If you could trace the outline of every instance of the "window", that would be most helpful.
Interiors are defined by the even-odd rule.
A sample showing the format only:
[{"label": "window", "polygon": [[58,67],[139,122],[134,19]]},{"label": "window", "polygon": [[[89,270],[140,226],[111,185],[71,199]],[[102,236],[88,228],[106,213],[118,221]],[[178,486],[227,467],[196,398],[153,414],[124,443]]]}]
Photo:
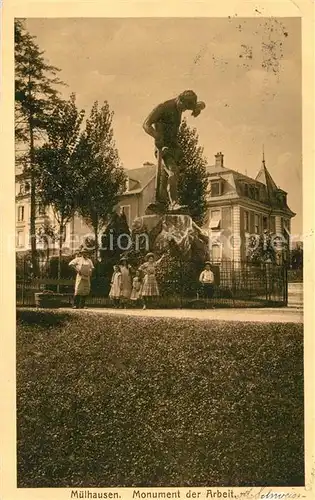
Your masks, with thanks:
[{"label": "window", "polygon": [[276,230],[276,225],[275,216],[271,216],[270,219],[270,232],[273,234],[275,234]]},{"label": "window", "polygon": [[211,246],[212,261],[214,261],[215,262],[220,260],[221,258],[221,246],[219,244],[215,244]]},{"label": "window", "polygon": [[45,205],[41,203],[40,202],[37,206],[37,216],[45,216],[46,211],[45,209]]},{"label": "window", "polygon": [[245,184],[244,187],[244,193],[247,198],[249,195],[249,188],[248,184]]},{"label": "window", "polygon": [[219,210],[211,210],[210,215],[210,219],[209,228],[213,230],[214,229],[220,229],[221,217],[221,211]]},{"label": "window", "polygon": [[281,207],[282,207],[286,206],[287,202],[287,194],[284,192],[283,192],[280,190],[277,195],[278,201]]},{"label": "window", "polygon": [[128,192],[130,188],[129,177],[127,177],[125,184],[125,192]]},{"label": "window", "polygon": [[268,228],[268,220],[267,216],[263,216],[263,230],[267,230]]},{"label": "window", "polygon": [[284,219],[283,222],[283,229],[285,234],[286,232],[286,235],[290,236],[290,224],[288,220],[286,219]]},{"label": "window", "polygon": [[259,200],[259,188],[253,185],[246,185],[247,187],[247,195],[245,192],[245,195],[250,197],[250,198],[255,200]]},{"label": "window", "polygon": [[131,212],[130,205],[124,205],[122,206],[121,207],[121,211],[122,215],[123,213],[125,214],[128,225],[130,228],[131,222]]},{"label": "window", "polygon": [[18,231],[17,234],[17,247],[20,248],[24,246],[24,232],[22,231]]},{"label": "window", "polygon": [[249,232],[250,229],[249,228],[250,223],[249,220],[249,213],[248,211],[244,211],[244,228],[245,232]]},{"label": "window", "polygon": [[221,185],[220,181],[211,181],[210,186],[211,192],[210,190],[211,197],[220,196],[221,192]]},{"label": "window", "polygon": [[19,195],[23,195],[29,192],[30,190],[30,186],[29,182],[25,181],[27,182],[21,182],[19,186]]},{"label": "window", "polygon": [[24,206],[19,206],[18,209],[18,222],[23,222],[24,220]]},{"label": "window", "polygon": [[259,234],[260,231],[258,230],[260,229],[259,226],[259,220],[260,216],[257,214],[255,214],[255,234]]}]

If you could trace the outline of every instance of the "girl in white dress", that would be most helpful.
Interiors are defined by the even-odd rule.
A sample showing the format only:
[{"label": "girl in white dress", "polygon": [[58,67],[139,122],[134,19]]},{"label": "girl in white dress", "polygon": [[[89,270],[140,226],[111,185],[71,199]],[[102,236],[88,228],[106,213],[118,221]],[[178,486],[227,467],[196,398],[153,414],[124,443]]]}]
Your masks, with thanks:
[{"label": "girl in white dress", "polygon": [[109,294],[110,299],[113,300],[114,306],[114,307],[118,307],[119,305],[121,295],[122,291],[122,275],[120,269],[121,268],[117,265],[114,266],[114,271],[112,276],[110,293]]},{"label": "girl in white dress", "polygon": [[141,283],[140,272],[136,270],[136,274],[134,278],[133,279],[131,296],[130,297],[131,300],[135,303],[139,302],[139,301],[141,294]]}]

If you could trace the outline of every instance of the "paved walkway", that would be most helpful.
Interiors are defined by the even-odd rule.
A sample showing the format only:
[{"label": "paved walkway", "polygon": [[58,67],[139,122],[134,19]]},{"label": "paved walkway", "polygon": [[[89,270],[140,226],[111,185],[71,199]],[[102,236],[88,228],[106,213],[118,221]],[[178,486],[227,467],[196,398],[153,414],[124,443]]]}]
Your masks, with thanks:
[{"label": "paved walkway", "polygon": [[[148,310],[136,309],[122,309],[100,308],[89,308],[82,310],[70,310],[75,314],[85,314],[96,313],[100,315],[105,315],[112,314],[137,317],[158,317],[188,319],[230,321],[255,322],[273,323],[274,322],[285,323],[289,322],[294,323],[303,323],[303,312],[301,309],[289,308],[268,308],[236,309],[191,310],[185,309],[171,309],[167,310],[161,309]],[[69,309],[65,309],[68,313]]]},{"label": "paved walkway", "polygon": [[303,308],[303,283],[289,283],[288,286],[288,306],[290,307]]}]

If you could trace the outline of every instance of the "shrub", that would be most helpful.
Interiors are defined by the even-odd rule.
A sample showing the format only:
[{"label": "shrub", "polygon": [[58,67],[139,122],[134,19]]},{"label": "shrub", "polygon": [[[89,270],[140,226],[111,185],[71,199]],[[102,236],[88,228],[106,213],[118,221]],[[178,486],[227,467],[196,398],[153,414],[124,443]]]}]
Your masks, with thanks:
[{"label": "shrub", "polygon": [[[61,258],[60,275],[61,279],[71,279],[73,278],[75,274],[73,269],[69,266],[70,261],[75,257],[73,256],[62,256]],[[48,273],[48,277],[57,279],[58,277],[58,266],[59,258],[55,256],[50,259],[49,264]]]}]

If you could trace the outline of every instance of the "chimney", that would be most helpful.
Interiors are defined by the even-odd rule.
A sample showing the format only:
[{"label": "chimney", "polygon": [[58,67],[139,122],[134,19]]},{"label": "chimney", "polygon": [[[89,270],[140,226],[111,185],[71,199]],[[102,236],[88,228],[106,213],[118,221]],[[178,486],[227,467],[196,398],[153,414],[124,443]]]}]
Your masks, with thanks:
[{"label": "chimney", "polygon": [[215,156],[215,166],[219,168],[223,167],[223,162],[224,154],[223,156],[222,152],[218,152]]}]

